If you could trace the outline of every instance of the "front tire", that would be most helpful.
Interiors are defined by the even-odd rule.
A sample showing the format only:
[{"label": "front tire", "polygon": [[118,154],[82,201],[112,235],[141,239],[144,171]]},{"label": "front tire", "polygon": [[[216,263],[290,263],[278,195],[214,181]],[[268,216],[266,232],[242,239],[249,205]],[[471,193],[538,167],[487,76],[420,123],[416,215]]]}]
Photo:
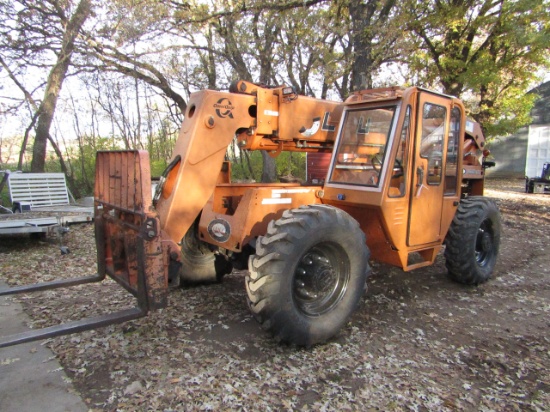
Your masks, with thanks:
[{"label": "front tire", "polygon": [[197,226],[195,223],[187,232],[182,241],[181,251],[182,257],[182,268],[180,274],[180,279],[183,284],[196,283],[204,283],[217,282],[221,281],[224,275],[231,273],[232,269],[231,263],[226,256],[211,249],[210,245],[199,240],[197,233]]},{"label": "front tire", "polygon": [[251,310],[264,329],[271,333],[279,341],[307,346],[325,341],[336,334],[357,307],[366,287],[366,279],[370,270],[368,264],[369,254],[364,235],[356,221],[342,210],[323,205],[313,205],[285,211],[281,219],[270,223],[266,235],[258,239],[255,255],[251,256],[249,264],[250,275],[245,280]]},{"label": "front tire", "polygon": [[446,265],[451,278],[460,283],[476,285],[486,282],[491,276],[498,256],[501,228],[500,213],[496,205],[492,200],[482,197],[469,197],[461,201],[459,205],[445,241],[446,247],[445,251]]}]

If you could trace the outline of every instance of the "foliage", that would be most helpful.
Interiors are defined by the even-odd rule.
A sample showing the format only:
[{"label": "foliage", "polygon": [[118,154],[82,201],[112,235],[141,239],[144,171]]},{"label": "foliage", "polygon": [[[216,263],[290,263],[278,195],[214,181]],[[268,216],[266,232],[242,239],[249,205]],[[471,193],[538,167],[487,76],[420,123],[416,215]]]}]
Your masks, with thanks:
[{"label": "foliage", "polygon": [[412,33],[418,36],[418,51],[412,54],[409,63],[412,70],[419,74],[419,81],[427,86],[441,86],[445,93],[458,96],[473,96],[470,102],[473,115],[483,125],[487,135],[498,135],[512,132],[529,121],[529,114],[534,98],[525,95],[536,80],[537,67],[549,67],[550,19],[550,3],[546,0],[496,0],[436,0],[423,2],[409,1],[410,14],[408,26]]},{"label": "foliage", "polygon": [[93,195],[93,186],[95,175],[95,162],[96,152],[100,150],[118,150],[122,148],[119,142],[112,138],[92,138],[88,136],[82,136],[82,141],[87,143],[80,144],[78,147],[69,152],[67,156],[70,160],[72,176],[76,183],[83,189],[82,195]]},{"label": "foliage", "polygon": [[[91,2],[92,11],[77,31],[71,32],[74,42],[65,81],[70,83],[61,90],[49,137],[51,146],[57,143],[56,156],[75,186],[88,188],[92,181],[89,142],[107,136],[118,139],[120,147],[149,150],[156,175],[168,160],[191,93],[200,89],[227,89],[232,81],[240,78],[259,83],[293,85],[300,94],[324,98],[342,99],[359,87],[391,84],[395,71],[405,73],[404,78],[463,98],[488,135],[507,134],[526,122],[534,96],[524,93],[535,84],[538,69],[548,67],[549,21],[549,0],[441,0],[397,2],[393,0],[287,0],[276,2],[261,0],[171,2],[115,0]],[[63,47],[68,26],[79,5],[89,3],[76,0],[0,0],[0,10],[5,17],[0,24],[0,74],[5,93],[9,93],[8,83],[15,86],[16,94],[2,98],[2,112],[23,117],[29,143],[37,133],[37,113],[46,96],[47,76],[55,67]],[[235,170],[245,178],[259,179],[257,168],[263,167],[258,154],[234,156]],[[280,158],[270,172],[274,175],[287,174]],[[298,163],[298,154],[292,154],[292,164]],[[400,70],[388,70],[389,65]]]},{"label": "foliage", "polygon": [[279,177],[291,177],[299,179],[302,181],[306,181],[306,154],[298,152],[282,152],[277,159],[277,172]]},{"label": "foliage", "polygon": [[[261,152],[255,151],[250,152],[240,151],[236,156],[231,147],[228,151],[228,158],[232,163],[232,177],[233,181],[255,181],[259,182],[261,177],[263,164]],[[281,152],[274,160],[275,164],[277,179],[282,178],[294,178],[305,182],[306,176],[306,153]]]},{"label": "foliage", "polygon": [[261,153],[257,151],[252,152],[242,152],[241,157],[232,159],[232,180],[237,182],[246,181],[261,181],[261,176],[263,163]]}]

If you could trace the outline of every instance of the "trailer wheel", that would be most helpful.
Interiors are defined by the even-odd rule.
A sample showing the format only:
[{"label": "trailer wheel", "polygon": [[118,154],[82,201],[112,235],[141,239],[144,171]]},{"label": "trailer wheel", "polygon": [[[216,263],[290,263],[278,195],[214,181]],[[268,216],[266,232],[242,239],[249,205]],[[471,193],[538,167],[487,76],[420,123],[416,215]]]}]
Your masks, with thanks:
[{"label": "trailer wheel", "polygon": [[491,277],[497,258],[499,249],[501,228],[499,211],[496,205],[492,200],[481,197],[469,197],[461,201],[446,238],[445,243],[446,247],[445,252],[446,264],[450,277],[454,280],[461,283],[475,285],[486,282]]},{"label": "trailer wheel", "polygon": [[266,236],[259,238],[256,244],[256,254],[250,257],[249,266],[250,274],[246,280],[249,307],[263,329],[271,333],[279,341],[307,346],[325,341],[337,333],[357,306],[366,288],[366,279],[370,270],[368,265],[369,253],[364,234],[355,220],[342,210],[323,205],[313,205],[285,211],[281,219],[270,222]]},{"label": "trailer wheel", "polygon": [[181,249],[182,259],[182,269],[180,273],[180,278],[183,283],[219,282],[225,274],[231,273],[232,269],[231,263],[226,256],[212,249],[210,245],[199,240],[197,236],[197,228],[195,223],[187,232],[182,241]]}]

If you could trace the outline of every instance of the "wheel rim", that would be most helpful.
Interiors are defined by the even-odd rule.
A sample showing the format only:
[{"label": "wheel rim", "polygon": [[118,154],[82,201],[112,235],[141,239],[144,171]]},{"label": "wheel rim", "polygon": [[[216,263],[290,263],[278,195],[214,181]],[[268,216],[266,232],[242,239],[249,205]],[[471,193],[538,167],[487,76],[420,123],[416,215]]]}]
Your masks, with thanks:
[{"label": "wheel rim", "polygon": [[492,231],[490,223],[488,220],[484,220],[480,226],[477,233],[475,251],[475,257],[477,262],[479,266],[485,266],[490,260],[493,252],[494,244]]},{"label": "wheel rim", "polygon": [[317,245],[306,252],[299,261],[293,277],[293,298],[300,311],[310,316],[318,316],[331,310],[337,305],[345,294],[350,280],[350,264],[344,250],[337,244],[326,242]]}]

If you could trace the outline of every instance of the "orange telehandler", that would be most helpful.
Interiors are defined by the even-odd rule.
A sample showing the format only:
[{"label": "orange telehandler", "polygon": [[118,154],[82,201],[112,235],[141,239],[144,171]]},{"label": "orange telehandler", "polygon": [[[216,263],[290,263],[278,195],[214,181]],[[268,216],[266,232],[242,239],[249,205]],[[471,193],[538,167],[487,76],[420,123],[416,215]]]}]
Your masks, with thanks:
[{"label": "orange telehandler", "polygon": [[[432,264],[444,244],[446,264],[450,277],[465,284],[479,284],[490,278],[497,258],[500,240],[500,214],[494,202],[483,197],[485,169],[491,165],[480,125],[466,118],[463,103],[456,98],[416,87],[371,89],[354,93],[343,103],[298,96],[292,87],[265,87],[239,80],[226,92],[206,90],[192,94],[172,157],[153,196],[147,152],[139,151],[101,152],[97,153],[95,192],[95,223],[98,260],[98,276],[11,289],[2,294],[44,289],[100,280],[109,275],[137,297],[137,308],[6,338],[2,346],[89,329],[146,315],[149,310],[166,306],[168,290],[183,283],[217,281],[234,268],[249,270],[245,282],[250,309],[259,323],[279,341],[306,346],[322,342],[336,334],[357,306],[364,292],[371,258],[409,271]],[[332,153],[325,181],[321,184],[231,183],[231,164],[225,160],[226,150],[234,138],[242,150],[264,150],[274,157],[283,151]]]}]

